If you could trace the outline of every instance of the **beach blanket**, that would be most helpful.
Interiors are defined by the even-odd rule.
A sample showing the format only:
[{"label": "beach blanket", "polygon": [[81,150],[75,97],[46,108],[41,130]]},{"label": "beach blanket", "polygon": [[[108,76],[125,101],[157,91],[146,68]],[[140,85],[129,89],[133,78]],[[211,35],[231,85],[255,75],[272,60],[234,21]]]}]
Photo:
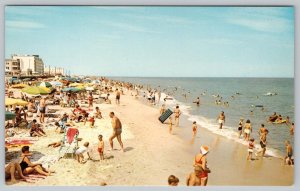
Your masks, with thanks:
[{"label": "beach blanket", "polygon": [[37,161],[35,162],[41,163],[43,168],[49,169],[50,167],[51,166],[57,162],[59,158],[58,156],[54,155],[46,155],[48,156],[43,156]]},{"label": "beach blanket", "polygon": [[66,135],[67,137],[67,141],[70,145],[72,143],[76,134],[79,133],[78,129],[70,128],[69,128]]},{"label": "beach blanket", "polygon": [[6,147],[15,147],[28,146],[33,144],[33,142],[29,140],[9,140],[11,141],[6,141],[5,144]]}]

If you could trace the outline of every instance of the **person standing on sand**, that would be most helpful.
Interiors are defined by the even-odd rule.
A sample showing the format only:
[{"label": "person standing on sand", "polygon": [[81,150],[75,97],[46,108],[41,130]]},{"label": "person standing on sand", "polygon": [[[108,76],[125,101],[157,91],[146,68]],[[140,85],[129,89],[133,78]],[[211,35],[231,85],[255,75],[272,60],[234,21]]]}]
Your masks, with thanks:
[{"label": "person standing on sand", "polygon": [[120,120],[115,116],[114,112],[110,112],[110,114],[109,115],[112,120],[112,123],[113,133],[109,139],[110,144],[111,148],[112,151],[113,149],[113,139],[116,138],[117,138],[118,141],[120,145],[123,152],[124,152],[123,145],[121,137],[122,129],[122,125]]},{"label": "person standing on sand", "polygon": [[174,111],[175,115],[175,122],[177,128],[179,125],[179,118],[181,114],[181,112],[178,105],[177,105]]},{"label": "person standing on sand", "polygon": [[200,149],[200,153],[198,153],[195,157],[194,164],[195,168],[197,166],[201,167],[201,172],[198,177],[200,178],[201,182],[200,186],[206,186],[208,181],[208,173],[210,173],[210,169],[208,168],[207,167],[207,163],[206,156],[209,151],[209,148],[206,146],[201,146]]},{"label": "person standing on sand", "polygon": [[196,121],[194,121],[192,126],[193,136],[194,138],[196,136],[197,132],[197,126]]},{"label": "person standing on sand", "polygon": [[248,149],[248,153],[247,160],[253,160],[252,155],[254,151],[255,146],[254,145],[254,138],[251,138],[249,144]]},{"label": "person standing on sand", "polygon": [[244,140],[249,141],[250,135],[251,131],[252,133],[252,128],[250,120],[248,119],[245,124],[244,127]]},{"label": "person standing on sand", "polygon": [[92,108],[93,108],[93,97],[92,93],[90,93],[88,99],[89,107],[88,105],[89,109]]},{"label": "person standing on sand", "polygon": [[161,91],[158,91],[158,104],[160,101],[161,95]]},{"label": "person standing on sand", "polygon": [[40,116],[39,120],[40,118],[40,123],[44,123],[44,119],[46,110],[46,101],[44,97],[42,97],[39,104]]},{"label": "person standing on sand", "polygon": [[160,109],[160,115],[161,115],[166,111],[165,107],[165,103],[164,105],[163,103]]},{"label": "person standing on sand", "polygon": [[217,119],[219,124],[220,124],[219,129],[223,129],[222,128],[225,122],[225,115],[223,110],[218,117]]},{"label": "person standing on sand", "polygon": [[100,156],[100,160],[104,160],[104,142],[102,138],[104,137],[101,135],[99,135],[98,138],[99,141],[98,146],[98,151]]},{"label": "person standing on sand", "polygon": [[256,155],[257,155],[261,153],[263,154],[260,156],[264,157],[266,151],[266,147],[267,141],[266,142],[267,138],[267,135],[269,131],[262,126],[262,128],[264,128],[263,132],[261,133],[260,134],[260,139],[261,151],[257,152]]},{"label": "person standing on sand", "polygon": [[179,180],[176,176],[172,175],[171,174],[168,178],[168,185],[171,186],[178,186]]},{"label": "person standing on sand", "polygon": [[169,120],[169,134],[172,134],[172,125],[173,127],[172,118],[170,115]]},{"label": "person standing on sand", "polygon": [[243,120],[245,119],[242,118],[241,117],[238,125],[239,137],[240,138],[242,134],[243,124]]},{"label": "person standing on sand", "polygon": [[116,104],[118,104],[119,106],[120,102],[120,96],[121,94],[119,90],[117,88],[116,91]]},{"label": "person standing on sand", "polygon": [[289,141],[287,141],[289,140],[285,141],[286,149],[286,156],[284,160],[284,163],[289,165],[293,165],[293,161],[292,159],[293,153],[293,149]]},{"label": "person standing on sand", "polygon": [[200,175],[201,177],[202,168],[199,166],[195,166],[194,168],[194,172],[190,173],[188,177],[187,176],[186,185],[189,186],[201,186],[201,180]]}]

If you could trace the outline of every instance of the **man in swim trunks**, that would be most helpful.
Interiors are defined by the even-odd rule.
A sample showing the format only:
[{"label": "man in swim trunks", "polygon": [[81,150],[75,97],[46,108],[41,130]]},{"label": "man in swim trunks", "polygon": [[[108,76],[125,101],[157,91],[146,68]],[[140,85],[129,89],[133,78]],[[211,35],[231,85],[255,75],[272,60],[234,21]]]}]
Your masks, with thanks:
[{"label": "man in swim trunks", "polygon": [[121,94],[119,90],[117,88],[116,91],[116,104],[118,104],[119,106],[120,102],[120,96]]},{"label": "man in swim trunks", "polygon": [[285,160],[285,164],[292,165],[293,163],[292,157],[293,155],[293,149],[289,141],[287,141],[289,140],[285,141],[286,149],[286,156],[284,162]]},{"label": "man in swim trunks", "polygon": [[225,122],[225,118],[224,111],[222,111],[218,117],[218,119],[217,119],[220,125],[219,129],[223,129],[222,128]]},{"label": "man in swim trunks", "polygon": [[175,117],[175,122],[177,128],[179,125],[179,118],[181,114],[181,112],[178,105],[177,105],[174,111]]},{"label": "man in swim trunks", "polygon": [[39,104],[41,105],[39,105],[40,107],[39,106],[40,113],[40,117],[39,120],[40,118],[40,123],[44,123],[44,119],[46,110],[46,99],[42,97]]},{"label": "man in swim trunks", "polygon": [[122,125],[120,120],[115,116],[114,112],[110,112],[110,114],[109,115],[112,120],[112,123],[113,133],[109,139],[110,144],[111,148],[112,151],[113,149],[113,139],[116,138],[117,138],[118,141],[120,145],[123,152],[124,152],[123,145],[121,137],[122,129]]}]

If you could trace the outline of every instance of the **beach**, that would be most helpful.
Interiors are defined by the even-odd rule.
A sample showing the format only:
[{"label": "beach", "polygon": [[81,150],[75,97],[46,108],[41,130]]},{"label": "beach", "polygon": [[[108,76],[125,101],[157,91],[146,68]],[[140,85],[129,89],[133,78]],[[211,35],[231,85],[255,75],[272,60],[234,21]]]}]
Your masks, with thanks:
[{"label": "beach", "polygon": [[[137,99],[126,92],[121,97],[121,105],[116,105],[112,99],[112,104],[104,104],[94,105],[100,107],[104,119],[96,119],[95,128],[90,128],[88,123],[84,126],[80,124],[77,125],[79,130],[79,137],[83,139],[79,143],[80,147],[85,141],[89,141],[93,149],[92,156],[93,159],[100,159],[97,150],[98,134],[102,134],[105,144],[104,156],[110,158],[103,161],[94,161],[90,160],[83,164],[79,164],[75,159],[61,159],[49,168],[57,171],[50,176],[33,183],[28,183],[20,181],[14,185],[18,186],[37,185],[75,186],[94,185],[100,185],[103,181],[109,185],[119,185],[128,186],[139,185],[162,186],[167,185],[167,177],[172,174],[178,177],[180,181],[178,185],[184,187],[187,175],[193,171],[194,155],[199,152],[197,144],[206,145],[211,149],[207,157],[208,166],[211,170],[208,179],[208,186],[231,185],[264,186],[288,186],[293,185],[294,179],[294,171],[293,166],[284,165],[282,159],[274,157],[258,157],[259,160],[247,161],[247,146],[238,143],[223,136],[214,134],[202,127],[198,127],[198,135],[193,142],[179,137],[184,128],[191,128],[191,124],[188,124],[188,120],[183,119],[179,127],[173,127],[173,135],[168,134],[168,124],[163,124],[158,120],[159,114],[159,109],[141,102],[142,97]],[[122,139],[124,144],[125,153],[118,150],[108,152],[109,145],[108,138],[112,132],[111,123],[111,119],[107,116],[111,111],[115,112],[116,116],[120,119],[123,125]],[[47,147],[47,144],[60,140],[62,135],[54,132],[55,127],[46,127],[47,137],[40,137],[30,148],[32,152],[39,152],[43,155],[58,155],[58,148]],[[114,140],[115,149],[120,149],[118,142]],[[71,108],[60,108],[62,112]],[[49,108],[55,108],[60,106],[49,106]]]}]

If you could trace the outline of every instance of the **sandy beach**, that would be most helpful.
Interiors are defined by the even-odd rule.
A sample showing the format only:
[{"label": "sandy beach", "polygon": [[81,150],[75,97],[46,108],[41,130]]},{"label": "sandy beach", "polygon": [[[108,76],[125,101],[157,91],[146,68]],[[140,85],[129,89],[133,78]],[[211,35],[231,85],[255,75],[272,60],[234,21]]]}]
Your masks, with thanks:
[{"label": "sandy beach", "polygon": [[[100,107],[104,119],[96,119],[95,128],[90,128],[88,122],[85,127],[81,124],[77,124],[79,131],[79,137],[84,139],[78,143],[80,147],[85,141],[89,141],[93,149],[92,158],[98,160],[99,156],[97,150],[98,134],[102,134],[104,139],[105,145],[104,155],[108,158],[104,161],[95,161],[89,160],[84,164],[79,164],[76,160],[69,158],[63,158],[49,168],[57,171],[50,176],[33,183],[28,183],[20,181],[14,185],[18,186],[39,185],[73,186],[98,185],[105,181],[108,185],[125,185],[129,186],[138,185],[156,185],[163,186],[167,185],[167,177],[172,174],[178,177],[180,181],[178,186],[185,186],[186,179],[187,175],[193,171],[194,156],[200,150],[195,145],[200,142],[201,144],[209,146],[210,152],[207,157],[208,165],[212,172],[209,174],[208,185],[248,185],[252,186],[265,185],[263,186],[272,185],[288,186],[293,185],[294,179],[294,170],[292,166],[284,165],[282,159],[272,157],[258,158],[258,160],[250,161],[246,161],[247,151],[247,147],[219,135],[214,134],[203,128],[198,128],[198,135],[194,141],[178,138],[184,128],[190,128],[192,124],[185,124],[188,122],[183,119],[180,127],[174,127],[173,135],[168,134],[168,124],[161,124],[158,119],[159,115],[158,109],[144,103],[127,93],[127,95],[122,95],[120,105],[116,105],[113,100],[112,105],[106,104],[93,105]],[[61,140],[62,134],[54,133],[55,127],[53,126],[45,127],[47,137],[40,137],[30,148],[33,153],[37,153],[41,156],[46,155],[50,155],[57,156],[59,148],[51,148],[46,146],[50,143]],[[121,121],[123,125],[123,131],[122,135],[125,151],[124,153],[120,151],[120,147],[116,139],[114,143],[116,150],[108,152],[109,144],[108,139],[112,131],[111,124],[111,120],[108,115],[110,111],[114,111],[116,115]],[[49,109],[60,108],[61,112],[70,111],[70,107],[61,109],[59,106],[49,106]],[[12,149],[11,152],[19,149]]]}]

